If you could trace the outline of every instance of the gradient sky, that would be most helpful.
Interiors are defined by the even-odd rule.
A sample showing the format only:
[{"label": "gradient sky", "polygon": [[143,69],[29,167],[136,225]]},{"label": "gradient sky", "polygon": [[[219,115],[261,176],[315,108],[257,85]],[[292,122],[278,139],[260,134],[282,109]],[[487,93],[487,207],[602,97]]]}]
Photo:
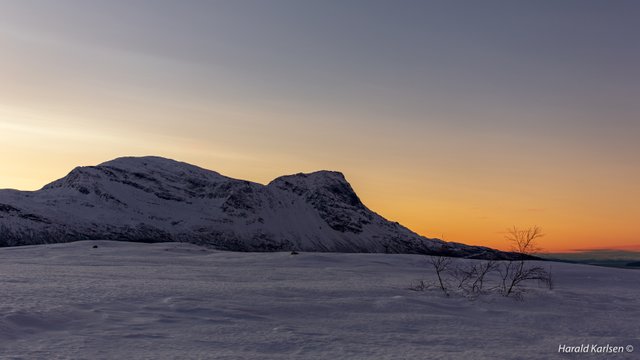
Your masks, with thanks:
[{"label": "gradient sky", "polygon": [[272,0],[184,1],[0,0],[0,188],[36,189],[70,171],[75,165],[92,165],[123,155],[158,155],[185,161],[231,176],[265,183],[282,174],[328,169],[343,171],[367,206],[390,219],[398,221],[423,235],[507,249],[502,233],[506,227],[540,225],[546,234],[540,245],[547,251],[598,248],[640,248],[640,1],[537,0],[525,1],[382,1],[368,0],[276,1]]}]

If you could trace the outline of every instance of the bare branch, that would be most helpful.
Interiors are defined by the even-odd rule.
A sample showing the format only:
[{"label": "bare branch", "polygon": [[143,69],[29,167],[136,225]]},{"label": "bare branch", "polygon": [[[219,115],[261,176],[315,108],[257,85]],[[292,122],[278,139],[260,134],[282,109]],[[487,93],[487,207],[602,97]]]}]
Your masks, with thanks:
[{"label": "bare branch", "polygon": [[443,276],[444,272],[448,269],[452,262],[452,258],[441,256],[431,256],[429,259],[429,263],[433,266],[436,272],[441,290],[445,293],[446,296],[449,296],[445,283],[443,280]]},{"label": "bare branch", "polygon": [[521,255],[520,259],[516,261],[512,260],[504,263],[499,270],[502,282],[502,291],[505,296],[521,296],[521,291],[519,287],[523,281],[537,280],[546,284],[550,287],[552,283],[550,275],[543,267],[528,267],[525,262],[526,255],[530,255],[540,250],[537,244],[538,239],[544,236],[540,227],[536,226],[524,230],[514,227],[509,229],[505,238],[512,243],[512,249]]}]

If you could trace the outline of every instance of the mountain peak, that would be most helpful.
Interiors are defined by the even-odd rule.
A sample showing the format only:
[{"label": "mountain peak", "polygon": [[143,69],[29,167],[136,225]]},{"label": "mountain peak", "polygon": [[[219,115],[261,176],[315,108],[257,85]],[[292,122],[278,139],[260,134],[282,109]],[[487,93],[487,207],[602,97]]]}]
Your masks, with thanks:
[{"label": "mountain peak", "polygon": [[134,172],[149,171],[177,172],[198,173],[203,172],[219,174],[216,172],[199,167],[191,164],[157,156],[144,156],[138,157],[128,156],[126,157],[121,157],[99,164],[98,167],[111,167]]},{"label": "mountain peak", "polygon": [[146,156],[142,157],[120,157],[100,164],[96,166],[83,166],[74,168],[67,176],[44,186],[42,190],[67,189],[72,189],[83,194],[95,193],[103,195],[114,191],[113,186],[117,184],[124,185],[155,194],[162,198],[170,198],[175,199],[182,198],[186,195],[195,196],[199,193],[208,189],[212,184],[234,180],[221,175],[216,172],[198,167],[190,164],[156,156]]},{"label": "mountain peak", "polygon": [[[419,253],[443,253],[460,256],[473,256],[486,253],[487,249],[447,243],[422,237],[397,223],[390,222],[367,208],[361,201],[342,173],[334,171],[321,171],[282,176],[265,185],[225,177],[215,172],[182,162],[154,156],[118,158],[95,166],[78,167],[62,178],[35,192],[0,191],[0,246],[33,244],[92,239],[108,239],[134,241],[182,241],[204,244],[220,249],[243,251],[270,251],[294,249],[308,251]],[[501,256],[496,251],[489,255]]]},{"label": "mountain peak", "polygon": [[269,185],[282,183],[284,182],[288,182],[310,188],[326,186],[327,184],[334,183],[348,183],[343,173],[337,171],[322,170],[309,173],[300,173],[289,175],[281,176],[271,181]]},{"label": "mountain peak", "polygon": [[131,165],[133,164],[140,165],[144,165],[150,163],[170,163],[174,164],[179,162],[175,160],[158,156],[125,156],[121,157],[118,157],[114,159],[104,162],[98,165],[99,166]]},{"label": "mountain peak", "polygon": [[274,187],[300,195],[306,194],[307,196],[311,195],[315,197],[320,196],[326,197],[351,206],[362,207],[364,206],[349,183],[341,172],[324,170],[311,173],[301,173],[279,177],[272,181],[268,186]]}]

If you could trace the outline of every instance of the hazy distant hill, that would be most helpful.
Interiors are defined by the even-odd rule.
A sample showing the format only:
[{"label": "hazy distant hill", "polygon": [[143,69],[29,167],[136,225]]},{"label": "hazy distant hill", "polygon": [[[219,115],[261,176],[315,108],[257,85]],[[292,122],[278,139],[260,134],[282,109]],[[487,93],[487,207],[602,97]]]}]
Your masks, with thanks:
[{"label": "hazy distant hill", "polygon": [[607,249],[594,249],[592,250],[577,251],[569,253],[550,253],[540,254],[539,256],[546,259],[564,261],[594,265],[611,267],[634,268],[640,267],[640,252],[638,251]]},{"label": "hazy distant hill", "polygon": [[177,241],[208,245],[220,249],[243,251],[267,251],[290,250],[338,252],[434,253],[470,257],[503,257],[507,254],[487,248],[470,246],[422,237],[395,222],[388,221],[365,206],[341,173],[326,171],[280,177],[266,185],[231,178],[185,163],[157,157],[129,157],[112,160],[96,166],[78,167],[62,178],[35,192],[0,190],[0,245],[4,246],[64,242],[87,239],[107,239],[144,242]]}]

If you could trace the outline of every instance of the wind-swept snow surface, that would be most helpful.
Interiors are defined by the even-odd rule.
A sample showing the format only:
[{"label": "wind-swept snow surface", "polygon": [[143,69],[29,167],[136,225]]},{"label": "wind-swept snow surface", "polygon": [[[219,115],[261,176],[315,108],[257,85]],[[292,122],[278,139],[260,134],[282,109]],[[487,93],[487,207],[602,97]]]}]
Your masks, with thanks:
[{"label": "wind-swept snow surface", "polygon": [[[74,243],[6,248],[0,249],[0,359],[410,359],[549,359],[560,358],[637,359],[640,348],[640,273],[636,271],[569,264],[552,264],[556,289],[531,288],[522,302],[496,296],[482,297],[474,301],[454,296],[447,298],[437,291],[415,292],[407,289],[415,280],[432,278],[424,255],[305,253],[293,256],[286,252],[258,253],[216,251],[190,244],[178,243],[147,244],[103,241],[83,241]],[[558,354],[560,344],[572,346],[591,344],[635,347],[636,352],[616,354]]]}]

